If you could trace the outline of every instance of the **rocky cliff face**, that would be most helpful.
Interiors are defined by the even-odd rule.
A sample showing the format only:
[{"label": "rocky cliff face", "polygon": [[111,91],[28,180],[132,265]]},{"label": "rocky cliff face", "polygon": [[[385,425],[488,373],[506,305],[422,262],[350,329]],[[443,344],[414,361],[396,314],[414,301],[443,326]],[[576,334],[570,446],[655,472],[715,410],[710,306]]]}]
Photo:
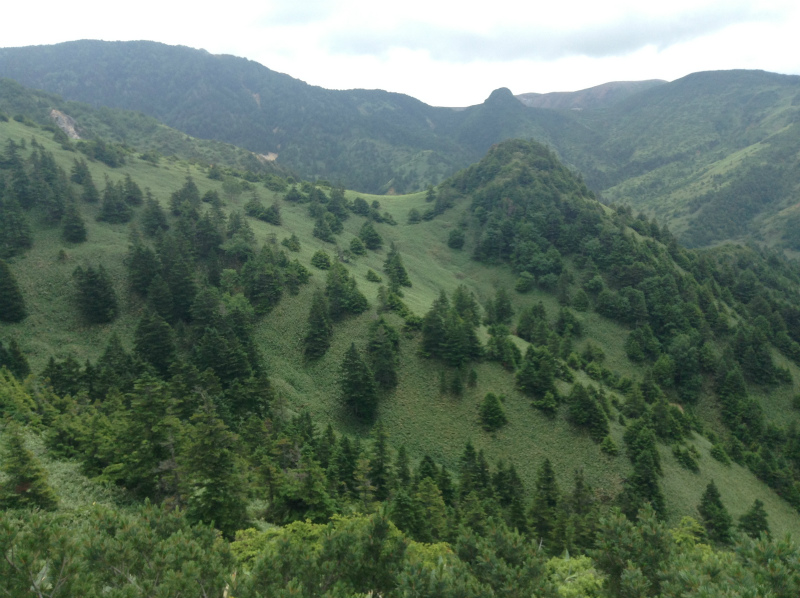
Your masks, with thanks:
[{"label": "rocky cliff face", "polygon": [[81,138],[76,129],[76,122],[71,117],[60,111],[55,109],[51,109],[50,116],[58,127],[71,139],[77,140]]}]

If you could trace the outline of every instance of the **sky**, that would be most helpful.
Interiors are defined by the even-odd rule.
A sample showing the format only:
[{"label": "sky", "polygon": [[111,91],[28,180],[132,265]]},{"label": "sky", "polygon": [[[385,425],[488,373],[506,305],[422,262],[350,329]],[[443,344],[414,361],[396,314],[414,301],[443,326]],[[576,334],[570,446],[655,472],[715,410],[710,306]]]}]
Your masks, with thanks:
[{"label": "sky", "polygon": [[370,0],[231,0],[209,4],[147,0],[125,3],[90,0],[73,0],[68,3],[47,1],[9,3],[0,14],[0,47],[51,44],[79,39],[150,40],[244,57],[309,83],[331,89],[381,89],[408,94],[434,106],[467,106],[483,102],[495,88],[508,87],[514,94],[580,90],[611,81],[655,79],[674,80],[693,72],[734,68],[759,69],[788,74],[800,74],[800,3],[795,0],[675,0],[647,3],[640,0],[551,0],[545,3],[538,0],[404,0],[392,3]]}]

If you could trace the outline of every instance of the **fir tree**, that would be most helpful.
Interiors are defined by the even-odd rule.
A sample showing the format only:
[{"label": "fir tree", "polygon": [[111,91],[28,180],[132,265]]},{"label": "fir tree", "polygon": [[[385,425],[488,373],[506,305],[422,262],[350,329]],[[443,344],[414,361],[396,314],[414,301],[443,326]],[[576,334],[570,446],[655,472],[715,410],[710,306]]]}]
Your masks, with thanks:
[{"label": "fir tree", "polygon": [[334,321],[340,321],[347,315],[357,315],[363,313],[369,306],[366,298],[357,287],[356,280],[341,263],[334,262],[329,270],[326,282],[326,293],[328,300],[330,317]]},{"label": "fir tree", "polygon": [[358,418],[367,420],[373,418],[377,405],[377,391],[372,372],[362,358],[354,343],[349,347],[340,368],[340,391],[341,401],[348,411]]},{"label": "fir tree", "polygon": [[90,266],[85,270],[79,266],[73,273],[73,278],[75,279],[78,293],[78,306],[83,316],[88,322],[95,324],[112,322],[118,314],[118,307],[117,298],[111,280],[101,264],[97,269]]},{"label": "fir tree", "polygon": [[62,237],[64,241],[71,243],[81,243],[86,241],[87,235],[85,224],[78,211],[74,203],[72,202],[67,204],[64,216],[62,220]]},{"label": "fir tree", "polygon": [[493,393],[487,393],[480,406],[479,413],[480,419],[483,429],[490,432],[495,431],[507,424],[507,419],[501,404],[500,399]]},{"label": "fir tree", "polygon": [[160,264],[158,258],[153,250],[143,243],[138,233],[134,232],[124,262],[128,270],[128,283],[132,291],[141,297],[146,297],[148,294],[148,290],[155,276],[157,276],[160,269]]},{"label": "fir tree", "polygon": [[367,350],[371,367],[377,384],[382,390],[390,390],[398,385],[397,367],[399,348],[399,335],[396,329],[391,326],[382,317],[370,325],[370,337],[367,344]]},{"label": "fir tree", "polygon": [[7,350],[0,341],[0,368],[5,367],[19,380],[25,379],[31,372],[28,361],[18,344],[16,339],[12,339],[9,343]]},{"label": "fir tree", "polygon": [[125,202],[124,187],[121,182],[116,185],[107,178],[101,205],[100,212],[97,218],[98,221],[114,224],[126,223],[130,221],[133,215],[133,211],[129,204]]},{"label": "fir tree", "polygon": [[389,453],[388,438],[388,434],[382,422],[378,422],[371,433],[372,439],[372,445],[369,460],[369,479],[374,489],[374,498],[381,502],[387,500],[394,485],[394,478]]},{"label": "fir tree", "polygon": [[55,509],[58,501],[55,493],[48,483],[46,472],[33,454],[25,447],[22,434],[16,426],[12,424],[5,427],[4,457],[0,469],[6,476],[6,480],[0,485],[0,507],[5,509],[36,508],[47,510]]},{"label": "fir tree", "polygon": [[368,249],[373,250],[377,250],[381,248],[383,244],[383,239],[376,231],[371,221],[365,221],[360,230],[358,235]]},{"label": "fir tree", "polygon": [[530,514],[532,529],[536,540],[544,543],[549,552],[553,548],[549,545],[553,539],[553,534],[557,517],[557,510],[560,498],[560,494],[552,465],[549,459],[545,459],[537,474]]},{"label": "fir tree", "polygon": [[27,317],[27,312],[24,299],[15,278],[8,265],[4,260],[0,259],[0,321],[4,322],[13,323],[20,322]]},{"label": "fir tree", "polygon": [[328,349],[330,345],[333,332],[333,327],[330,319],[327,299],[322,291],[316,290],[313,296],[311,308],[309,313],[308,322],[308,331],[304,339],[304,354],[306,358],[312,360],[320,358]]},{"label": "fir tree", "polygon": [[19,254],[33,246],[33,234],[28,219],[17,200],[13,197],[3,197],[3,189],[4,181],[0,177],[0,259],[12,257]]},{"label": "fir tree", "polygon": [[141,215],[141,224],[142,230],[147,237],[155,237],[159,232],[169,230],[166,215],[160,204],[152,195],[148,188],[146,195],[147,195],[144,208]]},{"label": "fir tree", "polygon": [[762,501],[756,499],[750,509],[739,517],[738,529],[745,533],[753,539],[757,539],[763,534],[771,538],[771,534],[767,519],[767,514]]},{"label": "fir tree", "polygon": [[81,195],[81,200],[90,204],[97,204],[100,200],[100,194],[95,183],[90,174],[89,174],[82,184],[83,188]]},{"label": "fir tree", "polygon": [[242,528],[246,522],[247,489],[245,477],[239,463],[237,438],[217,416],[210,402],[206,402],[191,419],[191,425],[187,437],[187,444],[182,457],[184,487],[182,492],[186,505],[186,515],[190,522],[212,524],[228,538],[232,538],[236,530]]},{"label": "fir tree", "polygon": [[390,289],[394,292],[398,292],[400,287],[411,287],[412,285],[402,261],[400,254],[393,242],[382,267],[390,280]]},{"label": "fir tree", "polygon": [[175,358],[175,348],[172,330],[167,322],[160,315],[148,310],[138,324],[135,332],[134,349],[136,354],[146,362],[153,366],[160,375],[165,376]]},{"label": "fir tree", "polygon": [[123,198],[126,203],[132,206],[138,206],[142,205],[144,196],[141,189],[136,182],[132,179],[130,175],[126,174],[123,185]]},{"label": "fir tree", "polygon": [[727,510],[723,504],[718,490],[713,480],[707,485],[700,502],[697,508],[710,540],[722,544],[728,544],[732,541],[731,534],[732,520]]}]

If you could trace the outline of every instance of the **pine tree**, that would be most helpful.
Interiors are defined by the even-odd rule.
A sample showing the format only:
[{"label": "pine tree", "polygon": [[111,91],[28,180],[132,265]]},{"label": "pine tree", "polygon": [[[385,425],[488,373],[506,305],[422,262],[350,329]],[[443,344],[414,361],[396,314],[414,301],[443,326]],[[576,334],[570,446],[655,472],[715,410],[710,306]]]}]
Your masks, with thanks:
[{"label": "pine tree", "polygon": [[138,206],[142,205],[144,197],[141,189],[136,182],[132,179],[130,175],[126,174],[123,185],[123,196],[126,203],[132,206]]},{"label": "pine tree", "polygon": [[90,174],[89,174],[82,184],[83,188],[81,195],[81,200],[90,204],[97,204],[100,200],[100,194]]},{"label": "pine tree", "polygon": [[330,345],[333,332],[333,327],[330,319],[327,299],[322,291],[316,290],[313,296],[311,308],[309,313],[308,322],[308,331],[304,339],[304,354],[306,358],[312,360],[317,359],[326,353]]},{"label": "pine tree", "polygon": [[346,353],[340,369],[340,386],[341,400],[350,413],[358,418],[367,420],[373,418],[377,405],[377,391],[372,372],[362,358],[354,343],[350,347]]},{"label": "pine tree", "polygon": [[17,200],[13,196],[2,197],[4,182],[0,176],[0,258],[8,258],[19,254],[33,246],[33,234],[28,219]]},{"label": "pine tree", "polygon": [[3,347],[2,341],[0,344],[0,368],[5,367],[19,380],[25,379],[31,372],[28,361],[18,344],[15,338],[9,342],[8,348]]},{"label": "pine tree", "polygon": [[22,434],[15,425],[7,425],[5,431],[4,456],[0,470],[6,475],[6,479],[0,486],[0,508],[6,509],[27,508],[38,508],[48,510],[56,508],[58,500],[54,492],[47,482],[47,474],[36,458],[24,445]]},{"label": "pine tree", "polygon": [[713,480],[707,485],[700,502],[697,508],[710,540],[722,544],[728,544],[732,541],[731,534],[732,520],[727,510],[723,504],[718,490]]},{"label": "pine tree", "polygon": [[739,520],[738,529],[745,533],[753,539],[757,539],[763,534],[771,538],[771,534],[767,519],[767,514],[764,508],[763,502],[758,499],[756,499],[750,509],[745,513],[740,516]]},{"label": "pine tree", "polygon": [[412,285],[402,261],[400,254],[393,242],[389,251],[383,265],[383,269],[386,274],[390,282],[390,289],[394,292],[398,292],[401,287],[411,287]]},{"label": "pine tree", "polygon": [[86,226],[77,209],[74,202],[69,202],[66,207],[64,216],[62,220],[62,237],[64,241],[71,243],[81,243],[86,241],[87,235]]},{"label": "pine tree", "polygon": [[357,315],[363,313],[369,306],[366,298],[358,288],[355,278],[350,275],[346,267],[338,262],[334,262],[329,270],[326,282],[326,294],[328,299],[330,319],[334,321],[340,321],[348,315]]},{"label": "pine tree", "polygon": [[0,321],[4,322],[13,323],[20,322],[27,317],[27,312],[24,299],[15,278],[8,265],[4,260],[0,259]]},{"label": "pine tree", "polygon": [[101,264],[96,270],[91,265],[85,270],[79,266],[72,274],[76,282],[78,295],[78,306],[86,321],[95,324],[112,322],[118,315],[118,304],[116,295],[110,278]]},{"label": "pine tree", "polygon": [[97,218],[98,221],[114,224],[126,223],[130,221],[133,215],[133,211],[129,204],[125,201],[124,187],[122,183],[115,184],[106,177],[106,186],[104,190],[100,212]]}]

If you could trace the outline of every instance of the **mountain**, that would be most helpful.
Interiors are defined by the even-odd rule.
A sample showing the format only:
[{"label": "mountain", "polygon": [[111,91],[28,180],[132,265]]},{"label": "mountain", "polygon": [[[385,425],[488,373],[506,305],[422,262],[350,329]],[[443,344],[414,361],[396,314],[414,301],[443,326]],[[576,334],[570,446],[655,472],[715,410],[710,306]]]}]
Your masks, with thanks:
[{"label": "mountain", "polygon": [[[624,206],[609,208],[547,146],[531,141],[507,140],[432,190],[403,196],[368,196],[321,183],[278,181],[273,173],[237,173],[219,181],[211,165],[130,155],[113,168],[51,126],[0,114],[0,315],[0,406],[2,426],[0,587],[16,596],[45,581],[74,595],[140,595],[142,585],[191,594],[199,581],[210,593],[254,597],[282,592],[315,597],[326,583],[331,595],[558,595],[574,588],[576,570],[596,594],[629,595],[657,583],[681,596],[700,586],[718,596],[751,585],[763,594],[797,574],[791,541],[739,537],[732,524],[741,521],[748,534],[770,529],[777,538],[800,533],[800,439],[795,382],[800,374],[800,272],[777,252],[733,244],[706,250],[684,250],[666,228]],[[498,90],[482,107],[511,114],[520,109],[507,90]],[[791,556],[773,584],[774,551]],[[6,309],[21,297],[24,311]]]},{"label": "mountain", "polygon": [[515,95],[523,104],[529,107],[563,110],[590,110],[603,108],[620,101],[638,92],[667,83],[665,80],[652,80],[616,82],[606,83],[590,88],[573,92],[527,93]]},{"label": "mountain", "polygon": [[[0,74],[72,100],[141,111],[195,137],[224,140],[268,157],[305,178],[326,180],[366,192],[403,193],[436,184],[480,158],[493,144],[509,138],[535,139],[548,145],[594,189],[605,203],[622,203],[670,225],[683,243],[703,247],[729,239],[754,240],[795,252],[800,246],[793,223],[800,219],[793,202],[798,182],[796,117],[800,78],[759,71],[699,72],[669,83],[653,81],[608,84],[567,95],[544,94],[533,108],[514,98],[508,90],[495,90],[485,103],[460,110],[432,107],[407,96],[375,90],[332,91],[309,85],[245,59],[149,42],[108,42],[82,41],[48,46],[0,49]],[[776,181],[765,193],[763,181]]]}]

